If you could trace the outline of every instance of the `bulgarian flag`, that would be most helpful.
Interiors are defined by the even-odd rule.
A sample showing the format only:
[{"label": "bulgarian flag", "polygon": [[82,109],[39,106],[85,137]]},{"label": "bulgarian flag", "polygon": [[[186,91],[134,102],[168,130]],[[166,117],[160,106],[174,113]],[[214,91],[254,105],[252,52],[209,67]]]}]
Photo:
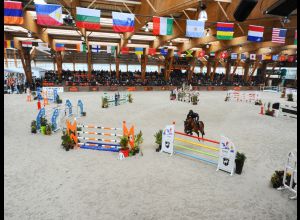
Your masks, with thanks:
[{"label": "bulgarian flag", "polygon": [[100,10],[77,7],[76,8],[76,26],[79,28],[83,28],[91,30],[100,30],[100,18],[101,12]]},{"label": "bulgarian flag", "polygon": [[153,17],[153,34],[156,35],[172,35],[173,33],[173,20],[172,18],[158,17]]},{"label": "bulgarian flag", "polygon": [[80,44],[76,44],[76,48],[77,52],[86,52],[87,47],[85,43],[78,43]]}]

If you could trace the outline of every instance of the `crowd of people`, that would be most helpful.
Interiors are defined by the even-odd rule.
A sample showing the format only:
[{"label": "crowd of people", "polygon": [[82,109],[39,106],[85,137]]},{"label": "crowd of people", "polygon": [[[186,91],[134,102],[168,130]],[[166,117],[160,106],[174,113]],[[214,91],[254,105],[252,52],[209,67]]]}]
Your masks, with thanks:
[{"label": "crowd of people", "polygon": [[170,74],[170,79],[165,81],[164,72],[159,73],[156,71],[152,72],[148,72],[147,71],[144,82],[141,78],[141,72],[139,71],[131,72],[133,71],[124,72],[120,71],[120,77],[121,78],[117,79],[115,71],[105,71],[93,70],[91,74],[91,80],[88,79],[86,71],[78,71],[74,72],[69,70],[62,70],[62,80],[59,80],[58,75],[54,71],[50,71],[46,72],[45,76],[41,81],[50,83],[48,82],[54,83],[57,85],[71,85],[78,86],[82,85],[99,86],[166,86],[170,85],[175,86],[180,86],[184,83],[191,84],[194,86],[246,86],[250,85],[254,86],[264,82],[260,77],[254,76],[250,82],[244,82],[242,75],[234,75],[232,79],[224,79],[226,78],[224,73],[215,73],[213,80],[205,73],[198,73],[192,74],[192,77],[190,81],[188,81],[188,71],[184,72],[180,70],[173,70]]}]

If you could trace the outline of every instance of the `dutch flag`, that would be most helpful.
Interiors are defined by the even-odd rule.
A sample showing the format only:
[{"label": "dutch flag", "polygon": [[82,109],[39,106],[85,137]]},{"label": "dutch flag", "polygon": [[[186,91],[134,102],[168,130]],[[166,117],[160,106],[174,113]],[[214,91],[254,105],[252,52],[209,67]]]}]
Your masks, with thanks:
[{"label": "dutch flag", "polygon": [[263,38],[264,27],[262,26],[249,25],[248,32],[248,36],[247,40],[253,42],[262,42]]}]

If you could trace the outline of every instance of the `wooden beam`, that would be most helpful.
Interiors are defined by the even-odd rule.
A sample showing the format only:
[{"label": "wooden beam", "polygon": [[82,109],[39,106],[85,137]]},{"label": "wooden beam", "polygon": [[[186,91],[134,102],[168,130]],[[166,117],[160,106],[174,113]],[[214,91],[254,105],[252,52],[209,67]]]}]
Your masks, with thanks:
[{"label": "wooden beam", "polygon": [[119,67],[120,61],[118,57],[115,58],[116,68],[116,77],[118,81],[120,78]]},{"label": "wooden beam", "polygon": [[240,62],[240,60],[241,59],[237,60],[235,65],[234,68],[234,69],[230,77],[230,81],[233,81],[233,78],[238,67]]},{"label": "wooden beam", "polygon": [[[141,58],[141,78],[144,83],[145,80],[146,72],[147,60],[148,56],[146,55],[142,55]],[[145,53],[145,49],[144,47],[144,51]]]},{"label": "wooden beam", "polygon": [[[213,72],[211,73],[210,80],[212,82],[214,78],[217,67],[218,67],[219,61],[220,60],[216,59],[213,67]],[[217,53],[216,56],[217,58]]]},{"label": "wooden beam", "polygon": [[26,77],[27,82],[32,83],[32,78],[31,63],[30,54],[28,49],[27,49],[21,48],[23,49],[18,49],[19,54],[23,67]]}]

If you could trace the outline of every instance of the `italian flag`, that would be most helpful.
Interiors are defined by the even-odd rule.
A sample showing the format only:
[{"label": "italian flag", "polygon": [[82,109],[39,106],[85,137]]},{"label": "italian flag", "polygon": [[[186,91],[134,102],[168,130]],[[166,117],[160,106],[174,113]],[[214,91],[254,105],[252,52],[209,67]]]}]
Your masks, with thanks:
[{"label": "italian flag", "polygon": [[100,25],[100,18],[101,12],[100,10],[77,7],[76,8],[76,26],[79,28],[83,28],[91,30],[99,30],[101,26]]},{"label": "italian flag", "polygon": [[156,35],[172,35],[173,33],[173,20],[172,18],[158,17],[153,17],[153,34]]},{"label": "italian flag", "polygon": [[81,43],[76,45],[77,52],[86,52],[86,48],[87,50],[86,44]]}]

